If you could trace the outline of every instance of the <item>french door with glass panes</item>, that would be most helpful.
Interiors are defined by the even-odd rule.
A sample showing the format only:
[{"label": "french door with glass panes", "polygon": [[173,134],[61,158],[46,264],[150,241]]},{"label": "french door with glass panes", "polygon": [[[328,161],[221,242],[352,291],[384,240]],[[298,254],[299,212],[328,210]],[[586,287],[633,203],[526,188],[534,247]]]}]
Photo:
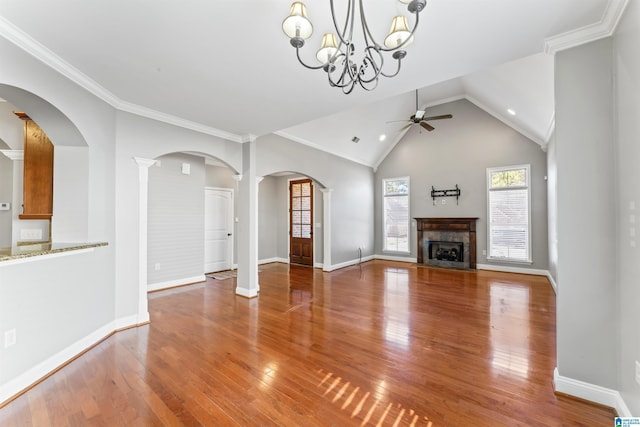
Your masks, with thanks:
[{"label": "french door with glass panes", "polygon": [[289,189],[290,201],[290,262],[293,263],[313,266],[313,229],[312,225],[313,215],[313,185],[311,179],[304,179],[290,181]]}]

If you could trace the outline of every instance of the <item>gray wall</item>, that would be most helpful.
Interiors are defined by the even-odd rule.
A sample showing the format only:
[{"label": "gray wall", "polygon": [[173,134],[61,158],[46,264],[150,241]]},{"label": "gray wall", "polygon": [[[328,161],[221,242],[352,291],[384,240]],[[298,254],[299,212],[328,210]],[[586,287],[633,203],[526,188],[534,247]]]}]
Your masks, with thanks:
[{"label": "gray wall", "polygon": [[548,178],[547,183],[548,220],[549,264],[549,272],[553,280],[557,282],[558,241],[557,218],[557,171],[556,148],[555,133],[549,142],[547,149],[547,174]]},{"label": "gray wall", "polygon": [[[148,283],[151,284],[196,277],[204,274],[204,201],[205,167],[204,158],[187,154],[177,153],[159,157],[160,166],[154,165],[149,168],[148,215]],[[183,162],[190,165],[190,175],[183,174],[181,170]],[[156,271],[156,264],[160,265]]]},{"label": "gray wall", "polygon": [[559,375],[616,390],[617,364],[619,357],[616,305],[616,208],[613,129],[612,62],[612,39],[605,39],[557,53],[555,66],[556,136],[558,235],[557,361]]},{"label": "gray wall", "polygon": [[[260,253],[260,259],[275,257],[281,260],[289,260],[289,182],[292,180],[308,178],[297,174],[288,174],[284,176],[270,176],[272,192],[270,194],[270,200],[275,206],[275,211],[272,211],[273,217],[264,220],[267,227],[271,227],[272,231],[275,235],[276,250],[275,255],[269,256],[264,256]],[[314,264],[319,265],[323,263],[323,249],[324,245],[323,238],[323,195],[321,191],[321,185],[313,180],[313,203],[314,217],[313,221],[314,255]],[[262,248],[262,242],[267,236],[263,234],[263,212],[261,207],[261,219],[259,233]],[[261,183],[260,194],[261,201],[263,196]]]},{"label": "gray wall", "polygon": [[[488,261],[482,252],[487,247],[487,211],[486,168],[525,164],[531,164],[532,250],[532,264],[518,264],[510,263],[505,265],[544,270],[548,269],[547,230],[546,155],[539,145],[531,141],[466,100],[459,100],[428,109],[427,115],[453,114],[453,118],[434,122],[435,131],[419,131],[419,127],[412,128],[380,165],[375,175],[375,209],[376,253],[385,254],[382,249],[382,179],[410,176],[410,217],[477,217],[477,263],[501,265],[497,262]],[[452,189],[457,185],[462,190],[458,205],[453,197],[440,199],[435,206],[430,195],[432,186],[439,190]],[[417,257],[416,224],[411,220],[410,258]]]},{"label": "gray wall", "polygon": [[638,231],[640,207],[640,129],[637,122],[640,117],[640,52],[638,48],[640,37],[640,4],[636,1],[630,1],[614,37],[614,45],[615,97],[614,110],[617,114],[616,131],[615,187],[618,191],[617,196],[618,239],[617,256],[618,302],[617,311],[619,315],[620,353],[618,361],[620,380],[619,389],[631,412],[640,417],[640,387],[634,378],[635,363],[640,360],[640,340],[638,310],[640,303],[640,257],[638,253],[638,239],[630,236]]},{"label": "gray wall", "polygon": [[[0,153],[0,202],[5,202],[12,203],[13,191],[12,192],[13,180],[13,161]],[[0,247],[7,247],[11,246],[12,240],[12,213],[11,209],[6,211],[0,211]],[[0,142],[0,149],[8,149],[1,140]]]},{"label": "gray wall", "polygon": [[[7,211],[0,211],[0,247],[8,247],[12,245],[12,241],[13,195],[13,161],[0,153],[0,202],[5,202],[12,203],[11,210]],[[12,113],[16,108],[8,102],[0,102],[0,150],[22,150],[24,142],[23,129],[23,122]]]},{"label": "gray wall", "polygon": [[[321,188],[331,188],[331,203],[331,265],[337,265],[357,260],[359,244],[365,246],[364,256],[373,254],[373,172],[370,168],[313,148],[299,144],[277,135],[268,135],[257,139],[257,156],[259,160],[256,172],[260,177],[280,172],[294,172],[313,179],[318,191]],[[322,197],[322,193],[316,192],[316,202]],[[321,211],[316,208],[316,223]],[[319,230],[314,228],[317,237]]]},{"label": "gray wall", "polygon": [[[120,298],[115,289],[116,256],[115,239],[115,169],[114,160],[115,118],[114,109],[5,39],[0,37],[0,55],[3,59],[3,65],[0,69],[0,96],[29,114],[40,124],[47,134],[74,135],[73,141],[78,142],[75,137],[81,135],[89,148],[87,159],[88,167],[74,178],[86,181],[87,194],[78,195],[86,206],[87,239],[91,241],[109,242],[109,246],[98,248],[91,252],[70,254],[64,257],[35,259],[20,264],[0,266],[0,334],[11,328],[17,328],[17,344],[6,350],[0,345],[0,358],[2,365],[0,376],[0,402],[19,391],[14,385],[16,380],[25,387],[65,361],[64,356],[74,357],[83,345],[88,346],[118,328],[134,324],[136,319],[116,320]],[[55,137],[57,146],[72,145],[66,137]],[[127,204],[128,213],[136,214],[136,207]],[[137,308],[137,292],[123,297],[132,297]],[[9,139],[2,136],[3,140],[11,146]],[[58,219],[53,218],[54,228]],[[126,162],[133,163],[130,156]]]},{"label": "gray wall", "polygon": [[233,170],[227,167],[216,166],[210,165],[206,165],[206,170],[205,185],[208,187],[227,188],[234,189],[234,191],[237,191],[237,181],[234,179],[235,173]]},{"label": "gray wall", "polygon": [[280,219],[279,214],[277,194],[278,190],[278,178],[267,176],[259,183],[258,202],[258,260],[264,260],[278,257],[278,241],[279,235],[277,225]]}]

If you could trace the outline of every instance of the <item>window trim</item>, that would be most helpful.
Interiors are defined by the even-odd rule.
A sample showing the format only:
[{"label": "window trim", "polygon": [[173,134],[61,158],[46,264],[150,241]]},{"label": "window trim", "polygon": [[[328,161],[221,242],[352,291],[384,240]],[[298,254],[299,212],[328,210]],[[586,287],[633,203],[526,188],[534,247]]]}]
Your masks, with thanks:
[{"label": "window trim", "polygon": [[[487,234],[486,238],[487,254],[486,259],[489,261],[522,264],[532,264],[532,219],[531,196],[531,168],[530,164],[515,165],[496,167],[491,167],[486,169],[486,186],[487,208]],[[527,231],[528,235],[527,244],[527,259],[519,259],[491,256],[491,219],[490,212],[491,208],[490,199],[490,195],[492,191],[522,190],[527,189]],[[509,171],[520,169],[525,169],[526,179],[526,186],[516,186],[506,187],[499,189],[492,189],[491,184],[491,174],[495,172]]]},{"label": "window trim", "polygon": [[[383,235],[382,250],[384,253],[403,254],[411,254],[411,243],[412,239],[411,232],[411,220],[410,216],[411,208],[411,191],[410,176],[400,176],[402,177],[382,178],[382,222],[382,237]],[[407,250],[395,250],[387,248],[386,221],[385,201],[386,197],[401,197],[407,196]],[[397,181],[400,180],[407,180],[407,194],[398,194],[396,193],[386,194],[386,182],[391,181]]]}]

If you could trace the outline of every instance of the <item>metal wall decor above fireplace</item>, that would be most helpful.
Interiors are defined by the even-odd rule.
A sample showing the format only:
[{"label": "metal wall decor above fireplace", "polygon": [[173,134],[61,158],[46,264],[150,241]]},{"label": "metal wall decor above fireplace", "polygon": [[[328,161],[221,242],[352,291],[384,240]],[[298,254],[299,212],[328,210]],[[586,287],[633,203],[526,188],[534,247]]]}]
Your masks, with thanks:
[{"label": "metal wall decor above fireplace", "polygon": [[476,269],[477,256],[476,251],[476,222],[478,218],[415,218],[417,222],[417,263],[422,264],[453,268]]}]

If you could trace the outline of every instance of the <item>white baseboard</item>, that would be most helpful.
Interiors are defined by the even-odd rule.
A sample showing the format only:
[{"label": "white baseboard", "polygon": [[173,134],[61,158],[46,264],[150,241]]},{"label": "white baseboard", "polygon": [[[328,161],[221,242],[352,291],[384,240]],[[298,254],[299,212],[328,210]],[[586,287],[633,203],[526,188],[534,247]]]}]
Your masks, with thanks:
[{"label": "white baseboard", "polygon": [[149,322],[149,312],[140,314],[136,314],[119,318],[114,321],[114,326],[113,330],[116,331],[132,327],[133,326],[144,324]]},{"label": "white baseboard", "polygon": [[557,284],[554,279],[550,272],[547,272],[547,277],[552,286],[553,289],[555,294],[557,295]]},{"label": "white baseboard", "polygon": [[415,263],[417,262],[417,258],[408,257],[394,256],[381,254],[383,255],[379,255],[375,255],[375,259],[404,262],[411,263]]},{"label": "white baseboard", "polygon": [[259,287],[254,290],[249,289],[240,287],[236,287],[236,294],[247,298],[253,298],[258,296],[259,291]]},{"label": "white baseboard", "polygon": [[258,265],[260,265],[270,263],[289,263],[289,261],[287,258],[273,257],[274,258],[263,259],[258,261]]},{"label": "white baseboard", "polygon": [[168,281],[151,284],[148,284],[147,288],[148,292],[171,288],[179,286],[201,282],[206,281],[206,275],[201,275],[187,278],[184,278]]},{"label": "white baseboard", "polygon": [[570,378],[561,376],[557,368],[554,369],[554,377],[555,391],[597,403],[614,408],[620,417],[632,417],[631,413],[620,393],[616,390],[606,388]]},{"label": "white baseboard", "polygon": [[117,330],[138,325],[137,321],[138,315],[132,315],[112,321],[96,330],[31,368],[17,377],[0,386],[0,406],[5,402],[10,399],[36,384],[58,369],[110,335]]},{"label": "white baseboard", "polygon": [[335,264],[328,266],[324,266],[323,264],[323,271],[327,271],[328,272],[358,264],[358,263],[363,262],[369,261],[374,259],[374,255],[369,255],[371,256],[362,257],[362,260],[358,259],[346,261],[341,263]]},{"label": "white baseboard", "polygon": [[476,268],[479,270],[485,270],[505,272],[525,274],[545,276],[549,276],[549,272],[546,270],[518,267],[514,266],[496,265],[490,264],[477,264]]}]

